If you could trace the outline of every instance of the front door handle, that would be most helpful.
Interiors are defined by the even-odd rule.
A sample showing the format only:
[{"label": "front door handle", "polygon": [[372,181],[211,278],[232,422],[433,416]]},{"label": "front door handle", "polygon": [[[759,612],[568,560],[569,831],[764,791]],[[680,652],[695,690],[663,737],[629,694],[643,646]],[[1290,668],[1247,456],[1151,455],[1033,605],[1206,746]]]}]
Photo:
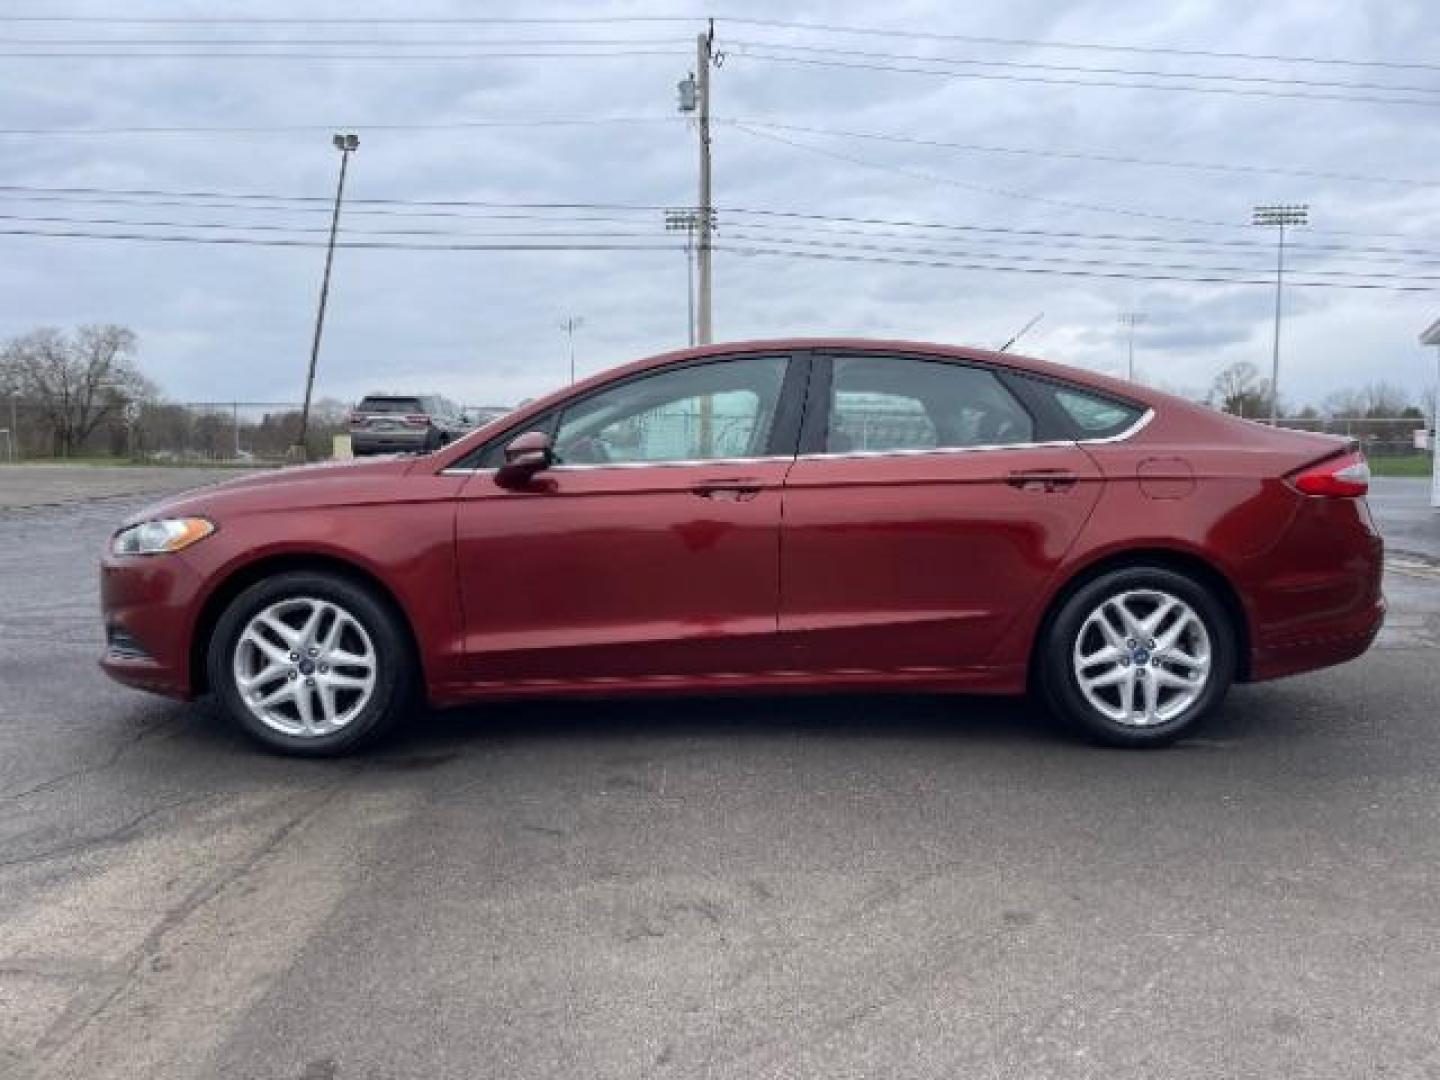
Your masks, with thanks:
[{"label": "front door handle", "polygon": [[762,489],[759,482],[751,478],[726,478],[704,481],[696,484],[691,490],[694,495],[718,501],[748,501],[754,499]]},{"label": "front door handle", "polygon": [[1007,478],[1007,484],[1019,490],[1050,493],[1067,491],[1074,487],[1078,478],[1074,473],[1063,469],[1037,469],[1012,472]]}]

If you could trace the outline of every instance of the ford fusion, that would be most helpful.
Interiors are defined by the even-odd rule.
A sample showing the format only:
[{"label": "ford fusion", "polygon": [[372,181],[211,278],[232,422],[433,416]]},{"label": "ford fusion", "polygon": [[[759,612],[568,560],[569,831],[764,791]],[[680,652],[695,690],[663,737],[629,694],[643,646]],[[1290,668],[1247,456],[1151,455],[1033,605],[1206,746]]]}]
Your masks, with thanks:
[{"label": "ford fusion", "polygon": [[1090,738],[1125,747],[1160,746],[1193,731],[1236,681],[1268,680],[1349,660],[1367,649],[1382,622],[1381,545],[1366,504],[1368,466],[1348,440],[1260,426],[1142,387],[1015,355],[900,342],[798,340],[707,346],[638,361],[539,400],[431,453],[280,470],[194,491],[136,514],[114,534],[102,559],[103,669],[121,683],[181,698],[213,693],[240,728],[270,748],[301,754],[341,754],[369,741],[426,703],[436,706],[514,697],[852,690],[1032,694]]}]

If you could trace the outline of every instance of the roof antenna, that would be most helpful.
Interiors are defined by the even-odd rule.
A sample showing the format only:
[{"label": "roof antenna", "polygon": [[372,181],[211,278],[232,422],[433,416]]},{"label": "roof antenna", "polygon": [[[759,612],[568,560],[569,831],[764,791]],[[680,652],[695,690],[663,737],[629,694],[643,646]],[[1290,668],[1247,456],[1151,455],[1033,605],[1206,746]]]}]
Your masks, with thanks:
[{"label": "roof antenna", "polygon": [[1033,328],[1040,322],[1044,315],[1042,310],[1032,318],[1017,332],[996,351],[1003,354],[1008,351],[1012,345]]}]

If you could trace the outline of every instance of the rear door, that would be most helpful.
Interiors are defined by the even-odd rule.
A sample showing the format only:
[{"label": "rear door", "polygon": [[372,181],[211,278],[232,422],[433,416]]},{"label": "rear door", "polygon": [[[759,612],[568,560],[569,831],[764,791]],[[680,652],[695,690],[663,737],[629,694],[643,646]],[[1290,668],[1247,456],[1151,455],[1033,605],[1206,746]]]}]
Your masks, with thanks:
[{"label": "rear door", "polygon": [[908,355],[844,354],[816,358],[801,453],[785,482],[780,625],[798,668],[811,671],[949,669],[983,665],[1002,633],[1048,581],[1096,504],[1102,480],[1093,462],[1047,414],[1037,415],[996,371],[976,362]]}]

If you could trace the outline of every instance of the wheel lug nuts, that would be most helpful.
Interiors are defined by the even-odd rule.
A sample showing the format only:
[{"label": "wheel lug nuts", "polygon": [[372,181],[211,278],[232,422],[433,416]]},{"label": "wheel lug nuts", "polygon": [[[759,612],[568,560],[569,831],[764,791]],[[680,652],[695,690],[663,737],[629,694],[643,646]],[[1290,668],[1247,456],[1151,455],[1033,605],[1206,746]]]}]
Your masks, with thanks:
[{"label": "wheel lug nuts", "polygon": [[289,655],[289,660],[292,662],[298,661],[299,657],[298,653],[292,652]]},{"label": "wheel lug nuts", "polygon": [[315,684],[315,680],[311,677],[306,677],[305,683],[307,687],[313,687]]},{"label": "wheel lug nuts", "polygon": [[1130,666],[1131,660],[1127,657],[1123,657],[1120,661],[1121,667],[1126,667]]},{"label": "wheel lug nuts", "polygon": [[318,656],[318,649],[314,647],[308,648],[308,654],[311,658]]},{"label": "wheel lug nuts", "polygon": [[1143,667],[1142,667],[1137,670],[1137,676],[1141,678],[1145,677],[1147,673]]},{"label": "wheel lug nuts", "polygon": [[321,674],[327,674],[329,670],[328,665],[322,664],[317,668]]},{"label": "wheel lug nuts", "polygon": [[1156,641],[1152,639],[1148,641],[1147,646],[1148,649],[1153,650],[1156,648]]},{"label": "wheel lug nuts", "polygon": [[292,669],[288,673],[288,677],[290,680],[294,680],[298,678],[298,671]]},{"label": "wheel lug nuts", "polygon": [[1128,639],[1126,643],[1127,648],[1133,649],[1136,647],[1137,643],[1135,639]]},{"label": "wheel lug nuts", "polygon": [[1152,666],[1156,667],[1160,667],[1161,663],[1159,656],[1152,659]]}]

